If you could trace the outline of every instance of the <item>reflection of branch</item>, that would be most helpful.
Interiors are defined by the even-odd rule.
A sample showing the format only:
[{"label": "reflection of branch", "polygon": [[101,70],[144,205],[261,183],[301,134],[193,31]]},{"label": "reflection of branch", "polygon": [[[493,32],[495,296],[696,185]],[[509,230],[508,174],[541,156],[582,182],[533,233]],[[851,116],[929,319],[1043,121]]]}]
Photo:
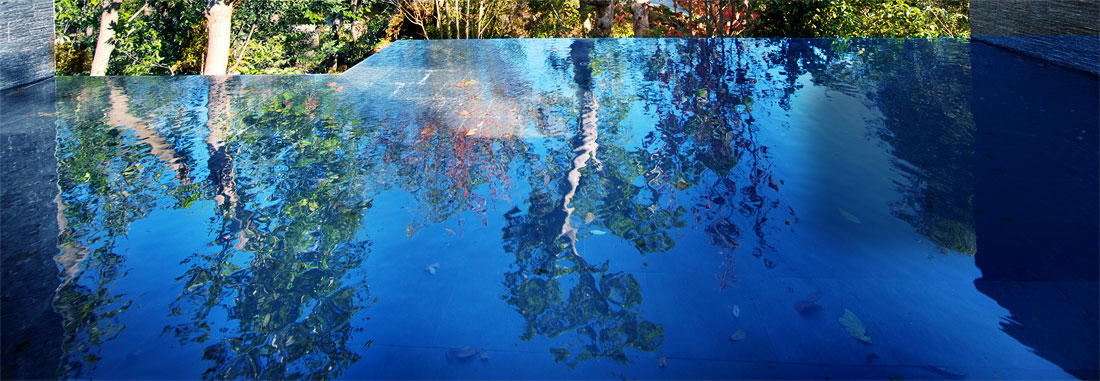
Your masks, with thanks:
[{"label": "reflection of branch", "polygon": [[[80,266],[85,260],[90,251],[85,245],[74,239],[67,240],[59,240],[59,247],[62,252],[53,258],[62,268],[62,275],[63,279],[62,284],[58,287],[59,289],[75,278],[81,269]],[[65,204],[60,193],[55,198],[54,202],[57,206],[57,218],[59,231],[63,235],[68,231],[68,219],[65,215]]]},{"label": "reflection of branch", "polygon": [[581,143],[572,151],[576,154],[572,160],[570,169],[567,174],[566,180],[570,188],[563,198],[562,206],[565,216],[560,234],[567,236],[573,245],[574,252],[577,232],[575,228],[571,227],[570,218],[574,210],[570,205],[578,187],[581,175],[580,171],[587,166],[588,160],[592,159],[599,169],[600,164],[595,155],[599,146],[596,142],[598,135],[598,124],[597,111],[600,106],[591,89],[592,75],[589,65],[589,50],[592,43],[588,41],[577,40],[572,43],[570,53],[574,66],[574,79],[578,86],[578,100],[580,104],[580,111],[579,122],[581,129]]},{"label": "reflection of branch", "polygon": [[133,131],[141,139],[142,143],[149,145],[153,154],[176,172],[176,177],[184,185],[189,184],[188,169],[186,165],[175,150],[174,145],[170,143],[154,129],[149,126],[146,122],[132,115],[128,106],[129,98],[121,87],[111,85],[110,90],[110,108],[107,115],[109,124],[114,126]]},{"label": "reflection of branch", "polygon": [[207,103],[208,116],[207,125],[209,132],[205,140],[208,146],[209,154],[208,166],[210,167],[210,177],[217,192],[215,199],[220,206],[235,205],[237,198],[234,167],[232,161],[232,156],[228,153],[225,140],[228,134],[228,122],[230,110],[227,78],[223,76],[208,76],[209,88]]},{"label": "reflection of branch", "polygon": [[572,159],[570,169],[567,173],[566,180],[570,187],[569,191],[563,197],[562,209],[567,213],[563,223],[561,234],[569,236],[572,242],[576,240],[576,229],[570,226],[570,218],[575,208],[571,207],[570,204],[578,188],[581,175],[580,171],[587,166],[590,158],[598,167],[599,163],[595,156],[599,145],[596,141],[598,134],[598,124],[597,111],[600,106],[590,89],[583,94],[580,119],[582,141],[573,151],[576,155]]}]

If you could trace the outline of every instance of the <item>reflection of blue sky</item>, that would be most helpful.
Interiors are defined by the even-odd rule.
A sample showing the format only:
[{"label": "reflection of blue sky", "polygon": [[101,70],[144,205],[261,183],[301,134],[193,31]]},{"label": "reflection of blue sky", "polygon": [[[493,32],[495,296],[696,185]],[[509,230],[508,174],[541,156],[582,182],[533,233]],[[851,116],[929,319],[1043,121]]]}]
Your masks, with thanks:
[{"label": "reflection of blue sky", "polygon": [[[668,369],[655,373],[658,353],[630,352],[631,365],[606,360],[582,362],[573,370],[554,362],[547,349],[569,343],[571,334],[520,341],[525,322],[500,296],[509,294],[500,278],[517,262],[499,243],[505,215],[513,206],[526,211],[532,189],[557,189],[562,173],[532,173],[532,164],[568,158],[569,138],[578,132],[575,92],[569,60],[570,40],[464,42],[400,42],[333,82],[348,87],[339,98],[352,104],[360,126],[392,125],[396,141],[409,140],[428,119],[459,133],[481,125],[479,139],[520,140],[528,150],[507,159],[511,184],[497,189],[480,183],[468,191],[491,197],[484,215],[463,208],[412,233],[407,228],[421,216],[419,186],[395,174],[396,163],[383,163],[353,188],[373,198],[354,238],[373,242],[363,264],[339,279],[349,285],[366,280],[374,304],[357,312],[350,324],[356,329],[346,346],[362,356],[342,374],[348,378],[544,377],[815,377],[826,374],[887,378],[894,372],[909,378],[950,378],[950,373],[928,373],[926,365],[964,374],[969,378],[1069,376],[1000,330],[1009,312],[973,287],[981,273],[970,256],[942,252],[907,223],[893,216],[891,208],[911,180],[896,167],[891,147],[872,133],[883,128],[883,116],[873,103],[814,84],[808,74],[800,76],[788,110],[779,107],[776,89],[762,79],[752,94],[757,142],[768,147],[767,160],[780,187],[775,199],[782,203],[764,228],[776,268],[769,269],[746,248],[734,251],[736,284],[719,291],[722,255],[690,214],[687,227],[669,230],[677,245],[670,251],[639,255],[631,243],[610,234],[587,235],[576,244],[580,255],[591,264],[609,263],[610,271],[630,273],[640,281],[644,319],[664,325],[665,341],[659,352],[670,359]],[[217,253],[216,203],[203,199],[184,209],[171,209],[167,202],[129,226],[128,233],[115,243],[129,273],[109,287],[135,304],[119,315],[123,333],[99,348],[98,377],[199,377],[206,366],[201,353],[210,342],[233,336],[237,324],[226,312],[238,296],[229,295],[207,320],[214,323],[208,343],[182,342],[163,332],[172,303],[183,290],[175,277],[185,273],[189,256]],[[606,111],[617,105],[628,109],[617,134],[600,134],[601,144],[644,155],[641,141],[660,117],[635,95],[658,85],[641,79],[644,68],[633,62],[596,71],[594,91]],[[746,66],[753,77],[782,74],[760,53],[777,49],[772,41],[748,40]],[[592,54],[651,55],[658,43],[675,48],[672,39],[650,42],[600,41]],[[194,142],[195,180],[207,178],[204,117],[179,131]],[[866,323],[872,346],[852,339],[836,321],[847,308]],[[489,361],[448,362],[445,351],[466,346],[488,349]],[[279,90],[293,87],[272,77],[244,77],[241,88]],[[819,290],[822,310],[804,317],[794,310],[793,304]],[[701,201],[691,190],[661,200],[669,208]],[[326,91],[328,79],[304,77],[297,90]],[[529,112],[542,106],[550,132],[538,132]],[[276,190],[262,184],[249,191],[262,203]],[[238,173],[260,176],[259,165],[240,160]],[[731,344],[728,336],[739,328],[748,331],[748,339]],[[379,136],[350,146],[371,153]],[[473,124],[460,111],[479,112],[486,125]],[[239,266],[249,266],[250,252],[232,257]],[[787,227],[787,206],[797,214],[797,221]],[[567,64],[556,68],[546,56],[556,55]],[[424,270],[432,263],[440,263],[434,276]],[[730,313],[735,304],[742,310],[740,319]],[[207,96],[200,90],[189,101]],[[432,148],[460,142],[452,139]]]}]

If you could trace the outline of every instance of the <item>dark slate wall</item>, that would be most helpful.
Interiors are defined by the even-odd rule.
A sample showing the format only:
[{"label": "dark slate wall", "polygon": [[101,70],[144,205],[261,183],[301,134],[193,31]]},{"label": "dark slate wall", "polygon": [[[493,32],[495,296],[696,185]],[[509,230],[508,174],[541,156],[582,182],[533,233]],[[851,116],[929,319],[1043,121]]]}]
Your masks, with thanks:
[{"label": "dark slate wall", "polygon": [[63,331],[62,318],[53,308],[52,303],[56,289],[60,284],[58,267],[52,258],[59,253],[57,242],[59,232],[58,207],[54,200],[60,194],[57,183],[55,85],[53,78],[26,86],[0,91],[0,308],[0,379],[57,379],[56,371],[62,354]]},{"label": "dark slate wall", "polygon": [[54,72],[53,50],[52,43],[54,36],[54,12],[52,0],[0,0],[0,42],[0,89],[6,89],[52,76]]},{"label": "dark slate wall", "polygon": [[1100,75],[1100,5],[1100,1],[1094,0],[970,0],[970,19],[973,39],[1010,49],[1018,52],[1054,62],[1064,66]]}]

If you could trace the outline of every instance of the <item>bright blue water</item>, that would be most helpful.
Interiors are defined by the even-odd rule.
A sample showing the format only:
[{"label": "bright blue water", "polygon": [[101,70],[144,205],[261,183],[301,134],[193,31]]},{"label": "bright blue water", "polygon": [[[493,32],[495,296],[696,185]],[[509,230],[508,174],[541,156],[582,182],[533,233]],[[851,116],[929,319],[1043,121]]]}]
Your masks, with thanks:
[{"label": "bright blue water", "polygon": [[[490,41],[399,42],[342,76],[59,78],[56,83],[61,279],[54,307],[65,321],[60,376],[107,378],[495,378],[1064,378],[1096,375],[1096,286],[1095,271],[1097,122],[1096,80],[961,40],[506,40]],[[1042,183],[1041,175],[1059,179],[1056,190],[1022,189],[1016,199],[1007,185]],[[1030,196],[1072,204],[1027,214]],[[1054,266],[1036,275],[1027,260]]]}]

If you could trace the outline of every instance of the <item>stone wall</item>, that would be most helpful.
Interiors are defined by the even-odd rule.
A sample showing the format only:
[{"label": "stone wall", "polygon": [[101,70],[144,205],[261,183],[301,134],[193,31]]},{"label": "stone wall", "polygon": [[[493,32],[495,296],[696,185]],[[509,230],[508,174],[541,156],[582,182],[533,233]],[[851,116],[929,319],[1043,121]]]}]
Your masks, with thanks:
[{"label": "stone wall", "polygon": [[0,74],[0,89],[6,89],[49,77],[54,75],[53,43],[54,33],[54,5],[52,0],[0,0]]},{"label": "stone wall", "polygon": [[1069,67],[1100,75],[1100,1],[1094,0],[970,0],[970,17],[972,38]]},{"label": "stone wall", "polygon": [[55,80],[48,79],[25,86],[0,91],[0,307],[0,365],[0,379],[57,379],[56,371],[62,354],[63,331],[62,318],[53,308],[52,302],[60,282],[58,266],[52,258],[59,253],[57,243],[59,232],[58,205],[54,202],[60,191],[57,184]]}]

